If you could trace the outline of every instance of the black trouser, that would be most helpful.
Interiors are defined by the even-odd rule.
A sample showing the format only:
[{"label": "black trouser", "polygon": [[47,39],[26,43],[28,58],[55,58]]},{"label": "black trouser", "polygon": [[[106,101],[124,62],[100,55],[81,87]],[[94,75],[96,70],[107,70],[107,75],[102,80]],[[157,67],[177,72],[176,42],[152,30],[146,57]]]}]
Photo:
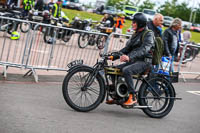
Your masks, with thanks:
[{"label": "black trouser", "polygon": [[119,65],[116,67],[120,68],[124,76],[125,80],[126,84],[127,82],[128,90],[129,94],[133,94],[137,93],[135,91],[132,75],[134,75],[139,74],[143,72],[148,68],[150,68],[150,64],[143,61],[137,61],[133,63],[132,61],[132,63],[130,62]]}]

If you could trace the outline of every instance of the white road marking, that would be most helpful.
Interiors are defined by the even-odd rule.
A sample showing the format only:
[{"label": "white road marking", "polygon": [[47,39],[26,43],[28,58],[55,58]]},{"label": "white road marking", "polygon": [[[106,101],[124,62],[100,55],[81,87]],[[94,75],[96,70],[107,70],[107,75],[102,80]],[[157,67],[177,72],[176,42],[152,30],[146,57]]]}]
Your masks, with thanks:
[{"label": "white road marking", "polygon": [[200,91],[186,91],[189,93],[196,94],[194,95],[199,95],[200,97]]}]

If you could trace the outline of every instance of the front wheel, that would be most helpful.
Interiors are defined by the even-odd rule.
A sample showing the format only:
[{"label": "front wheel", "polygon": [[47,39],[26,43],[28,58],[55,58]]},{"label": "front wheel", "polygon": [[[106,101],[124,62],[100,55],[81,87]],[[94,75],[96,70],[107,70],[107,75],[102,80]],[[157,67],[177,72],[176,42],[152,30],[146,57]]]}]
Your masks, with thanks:
[{"label": "front wheel", "polygon": [[[149,85],[146,83],[142,84],[140,89],[139,92],[139,104],[143,106],[149,106],[149,108],[144,108],[143,111],[144,113],[153,118],[161,118],[167,115],[171,110],[174,104],[175,91],[172,85],[169,81],[164,78],[158,77],[154,77],[156,78],[150,78],[147,80],[149,84]],[[151,84],[151,88],[150,86]]]},{"label": "front wheel", "polygon": [[96,108],[104,99],[105,95],[105,92],[103,78],[99,75],[97,73],[96,77],[93,73],[93,69],[89,67],[80,67],[78,68],[73,70],[67,74],[63,82],[63,84],[62,89],[64,98],[67,104],[72,108],[77,111],[83,112],[87,112],[92,110]]},{"label": "front wheel", "polygon": [[44,37],[44,42],[49,44],[53,44],[54,39],[53,41],[53,39],[55,35],[54,29],[52,28],[45,28]]},{"label": "front wheel", "polygon": [[20,25],[21,32],[26,33],[31,29],[31,24],[26,22],[22,22]]},{"label": "front wheel", "polygon": [[65,42],[67,42],[71,39],[73,32],[74,31],[66,30],[65,29],[62,40]]},{"label": "front wheel", "polygon": [[107,38],[107,36],[105,36],[99,35],[97,38],[96,42],[98,49],[103,49],[105,45]]},{"label": "front wheel", "polygon": [[89,34],[85,33],[80,33],[78,40],[78,44],[79,48],[84,48],[88,46],[89,42],[89,38],[90,38]]}]

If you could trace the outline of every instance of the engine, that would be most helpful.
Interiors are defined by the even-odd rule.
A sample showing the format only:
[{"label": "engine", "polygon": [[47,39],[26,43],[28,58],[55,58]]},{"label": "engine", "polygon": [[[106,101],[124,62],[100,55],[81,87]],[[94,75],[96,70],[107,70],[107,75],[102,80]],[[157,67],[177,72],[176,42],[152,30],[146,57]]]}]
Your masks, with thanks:
[{"label": "engine", "polygon": [[109,93],[112,98],[115,99],[119,100],[120,99],[126,98],[128,95],[128,88],[125,82],[125,81],[124,77],[119,76],[118,75],[117,80],[114,85],[111,85],[110,88],[110,92]]},{"label": "engine", "polygon": [[118,79],[116,85],[116,92],[118,96],[123,98],[128,96],[128,88],[126,82],[125,84],[125,80],[124,77],[118,77]]}]

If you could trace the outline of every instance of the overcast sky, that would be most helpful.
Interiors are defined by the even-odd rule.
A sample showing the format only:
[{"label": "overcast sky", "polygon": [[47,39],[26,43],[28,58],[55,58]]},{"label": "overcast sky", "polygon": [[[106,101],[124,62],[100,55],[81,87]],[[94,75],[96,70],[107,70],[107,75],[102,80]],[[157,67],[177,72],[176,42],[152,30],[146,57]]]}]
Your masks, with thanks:
[{"label": "overcast sky", "polygon": [[[196,4],[197,6],[199,2],[200,4],[200,1],[198,0],[178,0],[179,3],[181,3],[185,1],[187,3],[188,3],[190,7],[194,6],[195,8]],[[170,0],[150,0],[156,3],[157,5],[157,6],[162,4],[166,1],[172,1]],[[80,0],[81,3],[89,4],[87,3],[91,2],[95,3],[97,1],[95,0]],[[141,2],[143,1],[145,0],[141,0]],[[105,1],[107,0],[103,0]],[[135,0],[131,0],[133,1]]]}]

